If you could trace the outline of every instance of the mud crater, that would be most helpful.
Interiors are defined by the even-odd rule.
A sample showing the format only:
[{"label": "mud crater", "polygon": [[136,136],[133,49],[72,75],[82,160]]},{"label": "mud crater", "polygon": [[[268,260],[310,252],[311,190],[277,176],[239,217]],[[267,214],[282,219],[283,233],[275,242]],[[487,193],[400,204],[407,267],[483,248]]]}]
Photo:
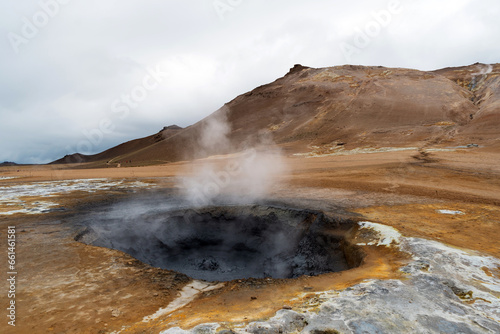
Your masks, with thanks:
[{"label": "mud crater", "polygon": [[329,272],[338,272],[358,266],[362,262],[358,252],[354,251],[345,238],[354,225],[351,221],[331,218],[317,211],[265,206],[218,206],[196,209],[187,209],[145,214],[138,219],[114,219],[94,220],[74,239],[84,243],[123,251],[137,259],[150,265],[183,273],[193,278],[209,281],[227,281],[235,279],[256,278],[294,278],[304,275],[313,276]]}]

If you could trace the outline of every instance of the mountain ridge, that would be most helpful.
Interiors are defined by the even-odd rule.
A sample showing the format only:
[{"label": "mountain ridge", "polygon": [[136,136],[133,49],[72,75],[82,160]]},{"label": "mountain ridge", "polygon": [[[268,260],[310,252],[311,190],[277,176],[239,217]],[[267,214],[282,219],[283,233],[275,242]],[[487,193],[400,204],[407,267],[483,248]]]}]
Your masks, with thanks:
[{"label": "mountain ridge", "polygon": [[[297,64],[284,76],[238,96],[210,115],[186,128],[164,129],[157,134],[123,143],[98,154],[87,156],[76,153],[51,163],[92,162],[117,163],[122,160],[136,162],[152,162],[157,163],[196,159],[215,154],[229,153],[257,145],[274,143],[287,152],[298,152],[309,151],[314,147],[342,145],[348,149],[360,147],[406,146],[427,147],[466,144],[497,145],[500,125],[500,64],[483,64],[478,63],[468,66],[452,67],[431,71],[375,66],[347,65],[322,68],[313,68]],[[218,119],[223,119],[228,128],[225,134],[230,145],[216,145],[210,148],[203,144],[204,129]],[[161,133],[161,140],[153,140]]]}]

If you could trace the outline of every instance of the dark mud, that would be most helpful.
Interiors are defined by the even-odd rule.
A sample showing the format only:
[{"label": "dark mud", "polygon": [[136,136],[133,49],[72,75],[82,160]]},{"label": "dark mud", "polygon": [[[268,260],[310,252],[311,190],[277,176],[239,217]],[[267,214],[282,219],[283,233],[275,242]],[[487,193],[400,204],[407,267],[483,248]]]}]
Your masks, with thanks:
[{"label": "dark mud", "polygon": [[348,256],[346,261],[344,236],[353,226],[352,221],[332,218],[319,211],[296,209],[275,206],[255,205],[247,206],[216,206],[194,209],[173,209],[168,206],[139,211],[131,207],[124,207],[120,210],[111,210],[102,215],[96,215],[87,220],[86,227],[74,239],[88,244],[120,250],[150,265],[183,273],[193,278],[211,281],[225,281],[248,278],[293,278],[305,275],[313,276],[329,272],[343,271],[358,265],[360,261]]}]

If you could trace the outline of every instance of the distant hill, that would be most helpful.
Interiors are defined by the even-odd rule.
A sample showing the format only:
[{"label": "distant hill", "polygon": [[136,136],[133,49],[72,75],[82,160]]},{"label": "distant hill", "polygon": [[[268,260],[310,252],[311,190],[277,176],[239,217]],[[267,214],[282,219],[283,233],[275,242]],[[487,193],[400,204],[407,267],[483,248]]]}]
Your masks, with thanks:
[{"label": "distant hill", "polygon": [[[288,152],[308,151],[313,147],[331,147],[341,145],[347,148],[364,147],[405,146],[419,147],[459,145],[474,143],[484,145],[498,145],[500,138],[500,65],[473,64],[469,66],[449,68],[428,72],[409,69],[351,65],[323,68],[311,68],[296,64],[285,76],[237,97],[222,108],[199,122],[184,129],[168,127],[154,135],[125,143],[98,154],[90,156],[76,154],[62,158],[53,163],[101,161],[106,162],[124,160],[158,162],[186,160],[239,150],[266,139],[275,143]],[[205,131],[218,119],[227,119],[227,129],[213,128],[213,134],[220,130],[226,131],[230,145],[206,145]]]},{"label": "distant hill", "polygon": [[14,166],[18,165],[17,163],[13,162],[6,161],[2,163],[0,163],[0,167],[7,166]]},{"label": "distant hill", "polygon": [[173,136],[183,129],[177,125],[165,126],[164,128],[157,133],[143,138],[133,140],[126,142],[102,152],[94,155],[85,155],[77,153],[66,156],[51,163],[52,164],[81,163],[88,162],[106,161],[105,162],[119,163],[122,160],[127,159],[128,155],[167,139]]}]

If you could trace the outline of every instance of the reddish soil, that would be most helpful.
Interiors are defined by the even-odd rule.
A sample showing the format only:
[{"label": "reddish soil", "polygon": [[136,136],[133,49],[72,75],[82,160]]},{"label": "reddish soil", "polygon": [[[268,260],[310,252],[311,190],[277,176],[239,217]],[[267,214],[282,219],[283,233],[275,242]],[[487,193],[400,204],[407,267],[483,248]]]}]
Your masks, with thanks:
[{"label": "reddish soil", "polygon": [[[64,215],[54,213],[40,216],[17,215],[0,218],[3,232],[8,225],[16,224],[18,232],[19,288],[19,327],[17,333],[106,333],[121,329],[125,333],[155,333],[172,326],[191,327],[200,323],[219,321],[230,323],[234,321],[248,322],[268,317],[284,306],[293,307],[313,292],[328,289],[342,289],[368,278],[393,278],[402,276],[397,269],[406,261],[403,254],[374,247],[365,248],[367,256],[361,267],[340,273],[289,280],[247,280],[228,282],[223,289],[200,294],[195,300],[171,314],[146,323],[142,319],[170,303],[188,281],[184,276],[148,267],[120,252],[81,244],[74,241]],[[418,151],[408,151],[309,158],[289,156],[283,159],[288,167],[268,196],[278,199],[286,199],[299,205],[316,206],[328,212],[330,204],[361,215],[361,219],[394,226],[404,235],[438,240],[450,245],[499,257],[500,253],[497,241],[500,237],[500,179],[499,154],[479,149],[465,149],[455,152],[432,152],[432,163],[417,159]],[[2,185],[45,180],[108,177],[156,181],[163,187],[174,187],[174,179],[167,178],[185,174],[191,169],[191,162],[181,162],[159,166],[97,169],[71,169],[66,166],[10,167],[2,167],[2,175],[21,178],[0,181]],[[96,194],[74,193],[58,198],[66,207],[78,209],[81,205],[126,195],[109,191]],[[459,210],[464,215],[444,215],[436,210]],[[224,165],[225,160],[218,158],[211,163]],[[5,247],[6,238],[2,238],[1,246]]]}]

